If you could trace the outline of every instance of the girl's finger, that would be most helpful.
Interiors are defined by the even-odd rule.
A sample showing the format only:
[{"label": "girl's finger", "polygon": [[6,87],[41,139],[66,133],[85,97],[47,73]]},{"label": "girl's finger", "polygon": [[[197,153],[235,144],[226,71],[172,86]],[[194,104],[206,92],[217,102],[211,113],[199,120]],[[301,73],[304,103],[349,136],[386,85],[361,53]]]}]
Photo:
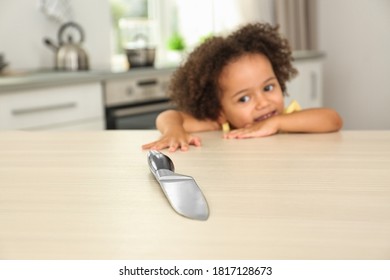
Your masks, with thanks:
[{"label": "girl's finger", "polygon": [[151,149],[156,143],[157,142],[152,142],[150,143],[149,143],[142,145],[142,149]]},{"label": "girl's finger", "polygon": [[168,151],[170,152],[174,152],[178,149],[179,145],[177,142],[172,142],[169,146],[169,147]]},{"label": "girl's finger", "polygon": [[201,146],[201,140],[200,138],[195,136],[196,137],[194,137],[190,140],[190,144],[194,144],[193,145],[198,147]]},{"label": "girl's finger", "polygon": [[187,141],[182,141],[180,142],[181,150],[182,151],[187,151],[189,148]]}]

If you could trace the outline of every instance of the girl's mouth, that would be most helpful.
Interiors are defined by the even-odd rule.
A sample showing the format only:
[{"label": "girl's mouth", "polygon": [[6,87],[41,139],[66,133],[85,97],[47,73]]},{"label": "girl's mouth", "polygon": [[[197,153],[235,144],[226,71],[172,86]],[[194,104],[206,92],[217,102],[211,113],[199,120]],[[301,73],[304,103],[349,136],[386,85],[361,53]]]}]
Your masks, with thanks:
[{"label": "girl's mouth", "polygon": [[258,122],[263,121],[277,114],[277,111],[275,110],[271,112],[261,116],[255,119],[254,122]]}]

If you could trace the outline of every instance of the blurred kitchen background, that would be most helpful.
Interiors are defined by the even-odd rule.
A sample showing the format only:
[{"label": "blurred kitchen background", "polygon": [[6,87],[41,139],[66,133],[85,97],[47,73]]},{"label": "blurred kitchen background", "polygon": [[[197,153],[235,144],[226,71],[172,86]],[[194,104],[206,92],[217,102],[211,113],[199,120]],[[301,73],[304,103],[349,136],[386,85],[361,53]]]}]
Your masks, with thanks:
[{"label": "blurred kitchen background", "polygon": [[43,38],[52,38],[56,43],[58,30],[63,23],[69,20],[77,22],[83,29],[85,37],[82,47],[88,52],[90,70],[127,71],[129,66],[124,49],[142,45],[156,49],[154,67],[175,67],[198,44],[212,34],[224,34],[247,22],[264,21],[281,24],[281,31],[290,39],[295,51],[313,51],[323,53],[322,90],[322,105],[334,108],[342,115],[345,123],[344,129],[390,129],[390,90],[388,85],[390,76],[390,1],[386,0],[76,0],[0,0],[0,54],[8,72],[28,71],[36,69],[53,69],[54,52],[43,44]]}]

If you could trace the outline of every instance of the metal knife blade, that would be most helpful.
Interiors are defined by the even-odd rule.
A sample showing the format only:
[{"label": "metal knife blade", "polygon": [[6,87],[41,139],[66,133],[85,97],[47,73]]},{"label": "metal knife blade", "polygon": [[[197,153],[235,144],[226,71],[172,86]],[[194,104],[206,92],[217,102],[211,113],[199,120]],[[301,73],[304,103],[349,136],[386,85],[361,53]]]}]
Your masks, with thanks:
[{"label": "metal knife blade", "polygon": [[172,207],[176,212],[188,218],[200,220],[207,220],[209,216],[209,210],[207,202],[203,194],[193,178],[190,176],[178,174],[174,172],[174,166],[172,161],[168,156],[158,151],[152,150],[148,152],[148,162],[150,170],[160,185],[160,186]]}]

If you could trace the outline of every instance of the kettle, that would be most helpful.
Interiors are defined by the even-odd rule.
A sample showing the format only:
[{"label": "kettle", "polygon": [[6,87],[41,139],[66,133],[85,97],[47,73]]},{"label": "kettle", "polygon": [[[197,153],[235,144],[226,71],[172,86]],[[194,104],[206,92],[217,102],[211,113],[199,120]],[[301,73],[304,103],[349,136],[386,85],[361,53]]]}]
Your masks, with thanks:
[{"label": "kettle", "polygon": [[[70,71],[87,70],[89,69],[89,65],[88,56],[85,50],[81,46],[81,44],[84,40],[84,34],[83,30],[80,25],[74,22],[67,22],[61,26],[59,30],[58,35],[59,46],[56,46],[49,38],[44,38],[44,43],[54,50],[56,54],[55,61],[55,66],[57,70],[66,70]],[[73,28],[77,30],[79,34],[79,42],[77,43],[73,41],[73,38],[70,34],[65,42],[64,38],[65,29]]]}]

